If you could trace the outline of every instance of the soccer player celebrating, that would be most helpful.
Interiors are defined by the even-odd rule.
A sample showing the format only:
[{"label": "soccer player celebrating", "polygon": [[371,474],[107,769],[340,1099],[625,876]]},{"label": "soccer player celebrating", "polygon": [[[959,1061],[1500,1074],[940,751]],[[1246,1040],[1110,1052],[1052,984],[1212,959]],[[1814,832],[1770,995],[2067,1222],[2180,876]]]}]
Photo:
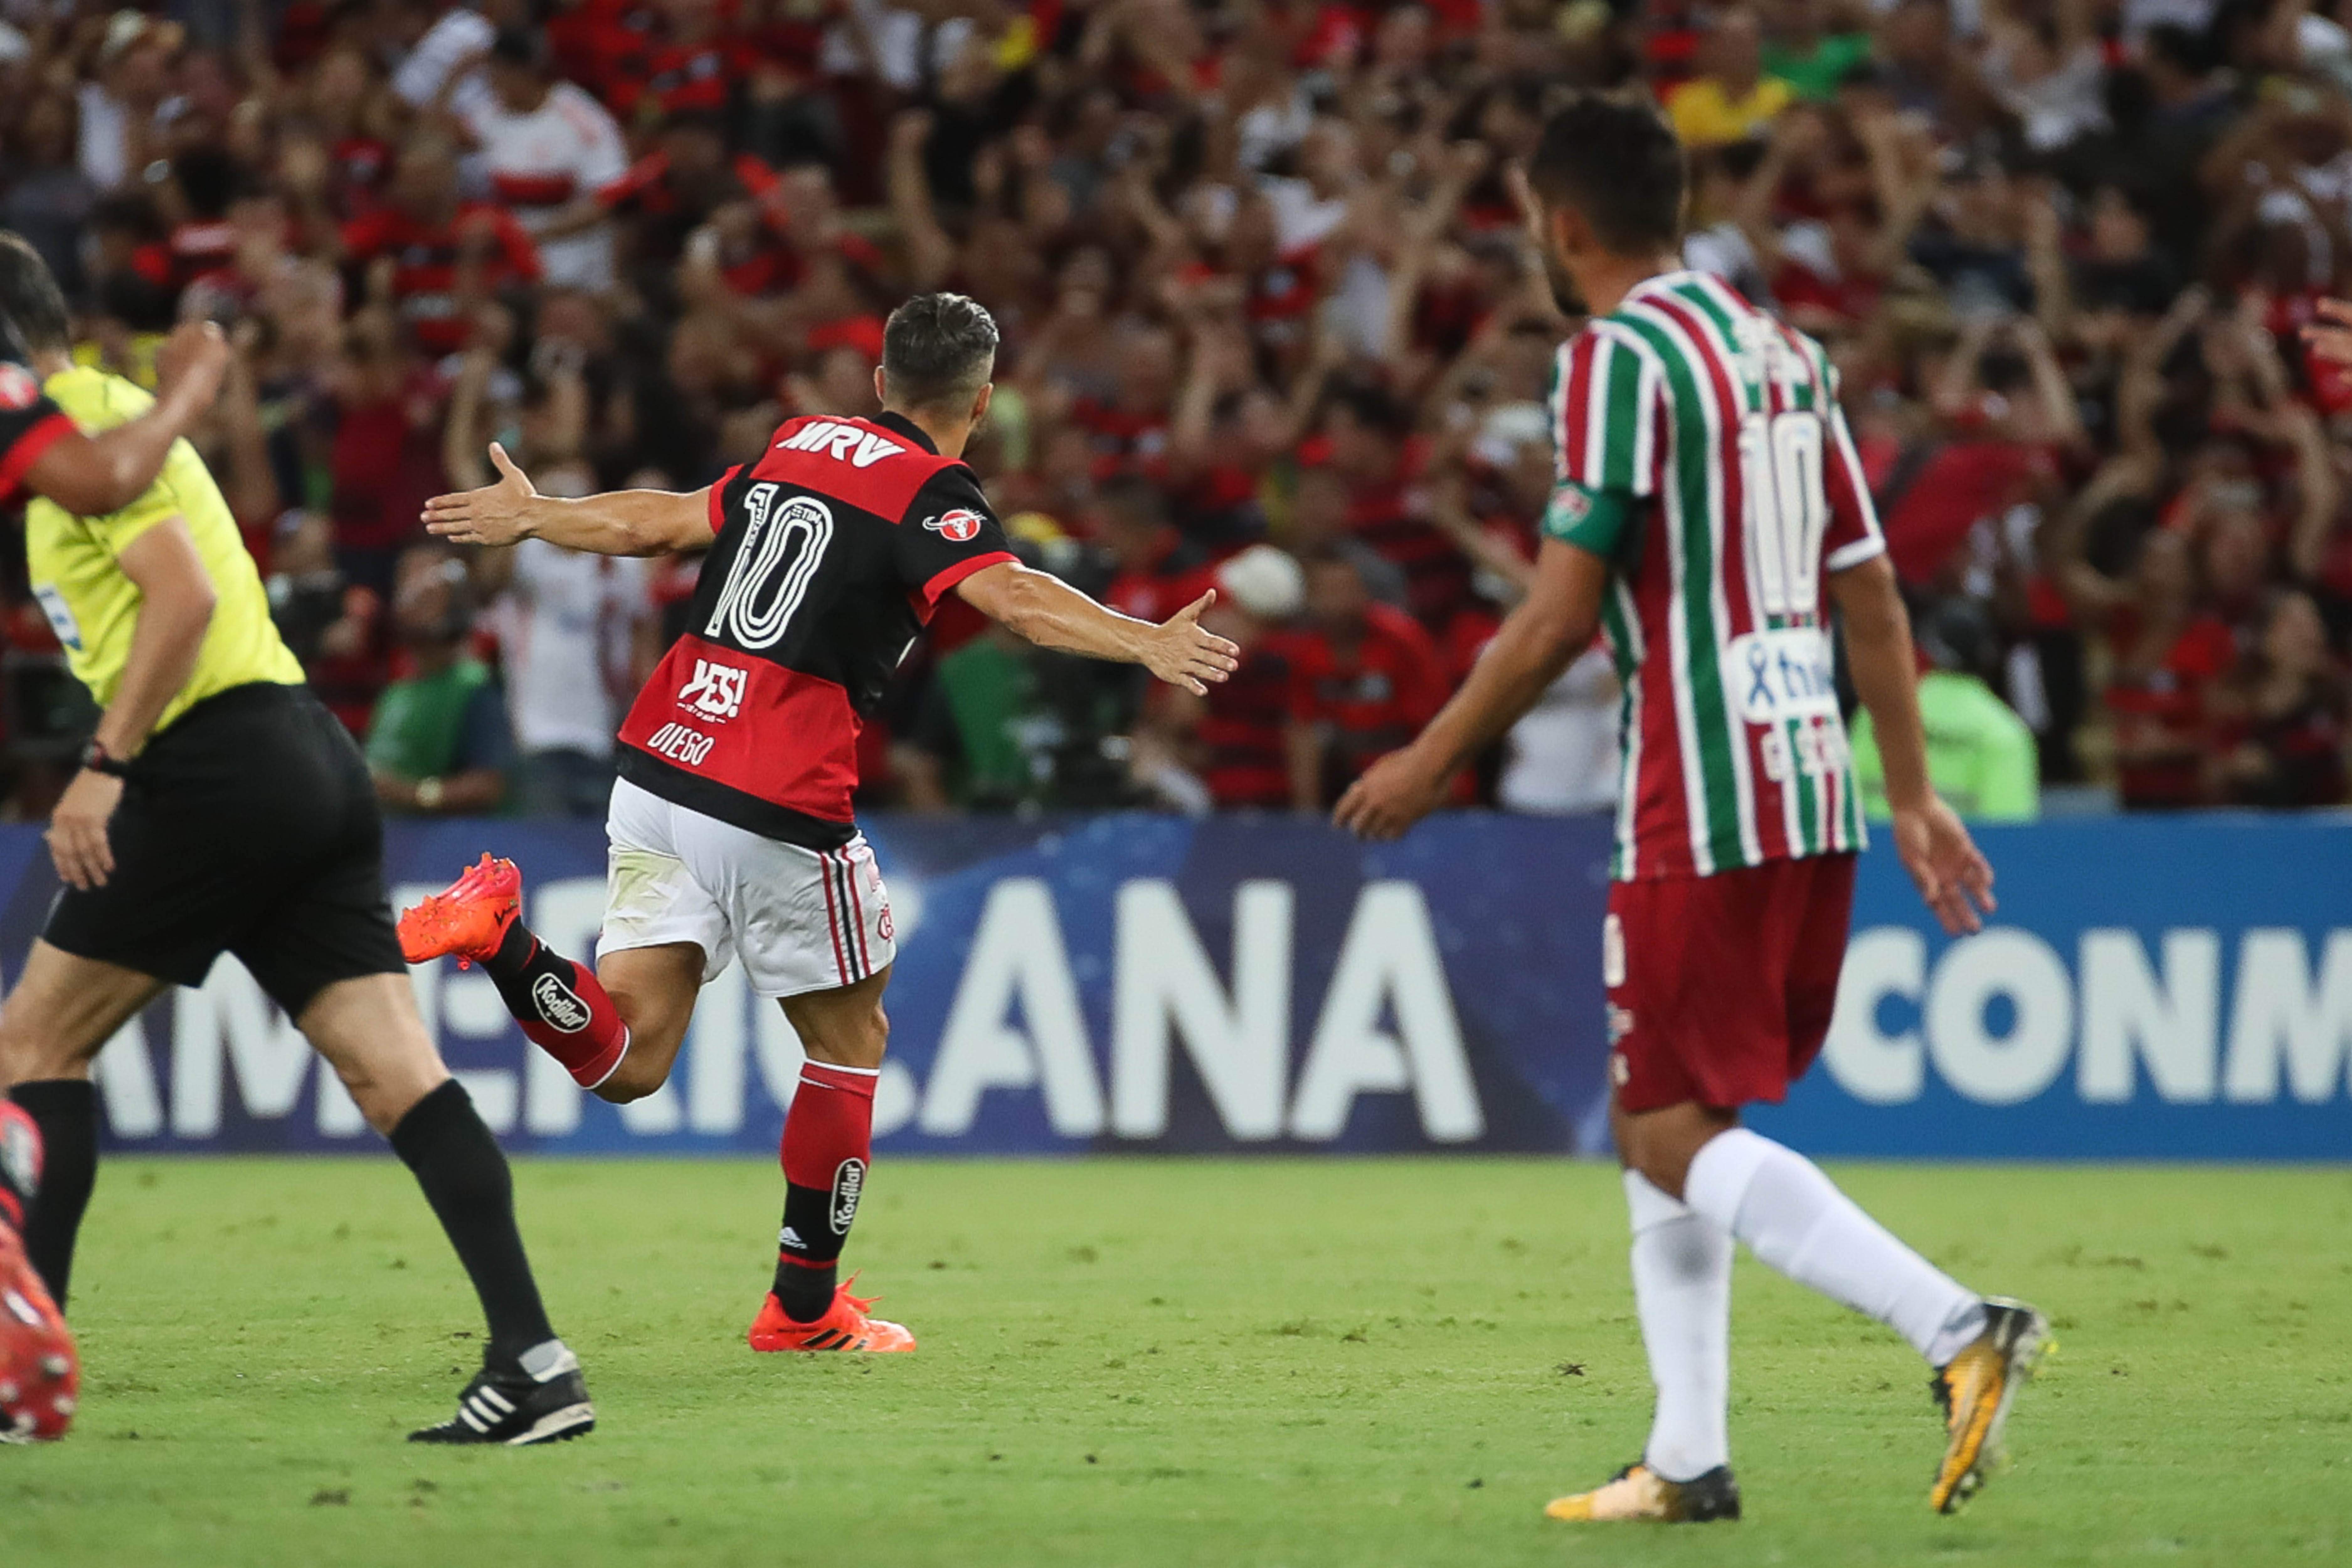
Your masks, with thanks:
[{"label": "soccer player celebrating", "polygon": [[1741,1104],[1780,1099],[1821,1047],[1832,1013],[1864,828],[1832,677],[1827,608],[1843,613],[1853,679],[1879,736],[1898,856],[1947,931],[1973,931],[1991,907],[1990,867],[1927,782],[1908,626],[1824,353],[1708,276],[1678,268],[1685,167],[1673,133],[1650,106],[1584,97],[1550,118],[1527,172],[1529,221],[1591,315],[1559,354],[1553,404],[1559,468],[1533,587],[1463,688],[1410,746],[1378,762],[1339,804],[1337,821],[1368,837],[1392,838],[1441,802],[1452,775],[1527,710],[1602,626],[1624,686],[1622,793],[1602,956],[1612,1038],[1612,1124],[1631,1212],[1634,1293],[1658,1400],[1644,1455],[1604,1486],[1550,1504],[1555,1519],[1700,1521],[1738,1516],[1727,1432],[1729,1283],[1735,1237],[1771,1268],[1895,1329],[1932,1363],[1948,1433],[1929,1502],[1948,1512],[1979,1487],[2009,1405],[2046,1335],[2033,1309],[1967,1290],[1875,1223],[1801,1154],[1738,1125]]},{"label": "soccer player celebrating", "polygon": [[[222,952],[234,953],[334,1068],[363,1114],[413,1170],[476,1288],[489,1325],[483,1365],[449,1423],[412,1434],[417,1441],[523,1445],[580,1436],[594,1423],[578,1362],[550,1327],[516,1227],[505,1158],[425,1032],[394,931],[381,878],[381,825],[367,769],[349,734],[303,685],[303,671],[275,632],[260,577],[219,490],[186,442],[167,445],[160,477],[115,511],[79,516],[52,498],[27,508],[26,551],[32,585],[79,678],[105,707],[80,768],[56,808],[47,837],[64,888],[0,1012],[0,1083],[38,1128],[47,1168],[23,1216],[23,1247],[57,1304],[66,1301],[76,1237],[97,1173],[97,1106],[89,1067],[106,1040],[168,984],[199,984]],[[0,235],[0,304],[45,383],[41,405],[110,436],[154,419],[147,395],[122,379],[71,363],[67,307],[37,254],[15,236]]]},{"label": "soccer player celebrating", "polygon": [[1199,695],[1236,667],[1238,649],[1197,625],[1211,591],[1160,626],[1123,616],[1014,559],[962,450],[989,404],[998,328],[985,309],[958,294],[914,297],[887,321],[877,418],[802,417],[784,423],[764,454],[698,493],[625,491],[571,500],[542,497],[494,445],[500,483],[427,503],[428,529],[457,542],[505,547],[530,536],[598,553],[644,555],[708,547],[688,624],[627,715],[609,816],[610,892],[594,972],[549,950],[519,922],[520,872],[488,855],[449,889],[401,916],[401,941],[413,963],[448,953],[484,964],[527,1035],[602,1099],[623,1103],[655,1092],[671,1071],[700,986],[740,955],[754,992],[780,1002],[808,1058],[781,1141],[787,1189],[773,1284],[747,1336],[754,1351],[911,1351],[905,1328],[870,1317],[836,1273],[868,1170],[872,1100],[887,1038],[882,998],[895,955],[893,920],[873,854],[853,819],[857,735],[907,649],[950,591],[1028,639],[1051,648],[1136,664]]}]

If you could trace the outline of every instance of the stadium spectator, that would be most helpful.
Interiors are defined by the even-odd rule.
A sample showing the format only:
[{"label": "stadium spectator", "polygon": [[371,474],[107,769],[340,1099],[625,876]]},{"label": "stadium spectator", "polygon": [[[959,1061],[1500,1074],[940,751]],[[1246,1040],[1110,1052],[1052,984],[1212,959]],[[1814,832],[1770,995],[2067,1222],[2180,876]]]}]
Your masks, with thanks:
[{"label": "stadium spectator", "polygon": [[474,626],[467,567],[451,552],[436,546],[420,546],[402,555],[392,603],[392,620],[413,672],[385,687],[374,708],[364,748],[379,800],[389,812],[411,815],[467,815],[496,811],[506,802],[514,746],[492,672],[467,649]]},{"label": "stadium spectator", "polygon": [[[2040,815],[2037,752],[2033,731],[1989,687],[1997,645],[1995,628],[1980,605],[1966,598],[1951,598],[1931,606],[1916,620],[1915,632],[1925,666],[1917,684],[1930,781],[1954,811],[1971,821],[2028,821]],[[1876,820],[1889,820],[1884,773],[1869,714],[1863,711],[1851,721],[1855,779],[1867,814]]]},{"label": "stadium spectator", "polygon": [[1766,133],[1772,121],[1796,99],[1796,91],[1787,80],[1764,73],[1761,30],[1754,11],[1733,5],[1714,14],[1701,47],[1703,68],[1696,77],[1674,89],[1666,99],[1666,110],[1685,146],[1698,151],[1743,141]]},{"label": "stadium spectator", "polygon": [[1276,547],[1262,544],[1244,549],[1217,568],[1213,578],[1220,600],[1202,616],[1202,626],[1238,645],[1242,661],[1230,679],[1201,697],[1175,689],[1155,689],[1137,737],[1136,776],[1154,795],[1181,809],[1282,809],[1294,804],[1286,731],[1294,695],[1286,629],[1304,604],[1304,574],[1296,558]]},{"label": "stadium spectator", "polygon": [[[866,410],[880,315],[915,288],[966,289],[1003,323],[998,400],[970,456],[1003,514],[1084,582],[1142,598],[1183,593],[1261,541],[1305,561],[1345,555],[1374,601],[1404,608],[1457,681],[1491,630],[1545,500],[1549,353],[1566,329],[1511,194],[1550,94],[1581,87],[1651,92],[1695,152],[1689,265],[1717,273],[1830,346],[1897,564],[1916,595],[1975,601],[1994,628],[1988,685],[2035,731],[2045,782],[2096,784],[2137,804],[2304,797],[2213,762],[2252,744],[2245,692],[2293,684],[2254,669],[2288,594],[2316,609],[2334,682],[2352,636],[2352,535],[2329,439],[2352,435],[2352,370],[2295,339],[2352,280],[2352,42],[2309,9],[2061,0],[1756,0],[1751,4],[1244,8],[1213,14],[1177,2],[1014,9],[577,4],[538,16],[514,0],[382,4],[87,15],[20,7],[0,106],[0,220],[39,247],[72,295],[83,357],[150,384],[154,349],[177,316],[236,321],[251,389],[198,434],[256,550],[320,623],[311,672],[359,728],[396,654],[383,622],[419,502],[550,407],[550,353],[578,369],[577,468],[598,484],[709,482],[793,412]],[[1099,682],[1012,703],[1061,733],[1023,753],[1053,782],[964,792],[967,753],[939,685],[976,627],[949,623],[871,739],[937,771],[937,799],[1095,801],[1151,797],[1160,715]],[[1476,799],[1535,802],[1551,708],[1481,770]],[[501,660],[522,658],[530,587],[483,569]],[[543,703],[507,670],[518,731],[576,732],[585,710],[535,728]],[[1597,659],[1572,710],[1597,725],[1607,685]]]},{"label": "stadium spectator", "polygon": [[529,31],[509,30],[499,34],[488,53],[486,71],[488,92],[462,116],[496,199],[517,216],[539,248],[548,284],[600,292],[614,283],[613,228],[600,194],[628,171],[625,144],[610,113],[581,87],[552,78],[543,38]]},{"label": "stadium spectator", "polygon": [[1410,616],[1375,601],[1355,561],[1337,551],[1325,551],[1305,562],[1303,604],[1307,624],[1289,646],[1290,680],[1287,750],[1291,803],[1301,811],[1328,808],[1372,760],[1407,742],[1443,702],[1448,688],[1434,646],[1423,627]]}]

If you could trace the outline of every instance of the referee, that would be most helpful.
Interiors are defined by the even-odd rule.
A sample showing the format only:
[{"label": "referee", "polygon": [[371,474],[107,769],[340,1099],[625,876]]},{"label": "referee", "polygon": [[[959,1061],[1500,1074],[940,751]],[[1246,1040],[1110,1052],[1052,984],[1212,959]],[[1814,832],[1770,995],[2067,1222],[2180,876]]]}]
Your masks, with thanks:
[{"label": "referee", "polygon": [[[382,888],[382,827],[368,771],[350,736],[303,685],[303,670],[275,632],[258,573],[211,477],[184,439],[147,490],[118,512],[84,518],[37,498],[26,514],[28,575],[73,669],[105,709],[78,773],[54,811],[47,839],[64,887],[16,987],[0,1005],[0,1083],[40,1127],[47,1165],[24,1228],[26,1249],[59,1305],[65,1303],[75,1238],[96,1174],[97,1104],[88,1068],[104,1042],[168,984],[198,985],[223,952],[238,958],[337,1073],[365,1116],[412,1169],[471,1279],[489,1324],[484,1363],[450,1422],[411,1435],[423,1442],[528,1444],[583,1435],[594,1419],[578,1362],[550,1327],[514,1221],[509,1172],[492,1136],[440,1059],[417,1012]],[[67,308],[43,262],[21,238],[0,232],[0,302],[48,397],[84,428],[107,429],[137,418],[152,401],[125,380],[71,363]]]}]

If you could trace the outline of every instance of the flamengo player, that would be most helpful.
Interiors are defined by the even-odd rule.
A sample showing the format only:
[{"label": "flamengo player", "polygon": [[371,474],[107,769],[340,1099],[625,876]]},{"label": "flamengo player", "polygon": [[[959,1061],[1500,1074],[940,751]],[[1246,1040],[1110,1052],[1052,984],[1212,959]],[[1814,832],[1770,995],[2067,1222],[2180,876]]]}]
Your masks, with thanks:
[{"label": "flamengo player", "polygon": [[1463,689],[1411,746],[1380,761],[1339,805],[1338,820],[1368,837],[1393,837],[1438,804],[1453,773],[1519,717],[1603,626],[1625,687],[1623,790],[1603,955],[1612,1038],[1612,1126],[1632,1216],[1632,1275],[1658,1402],[1644,1456],[1604,1486],[1549,1505],[1560,1520],[1698,1521],[1738,1516],[1727,1432],[1729,1283],[1735,1237],[1769,1267],[1895,1329],[1930,1362],[1948,1430],[1930,1505],[1950,1512],[1980,1485],[2004,1416],[2047,1332],[2031,1307],[1968,1291],[1875,1223],[1799,1153],[1738,1125],[1742,1103],[1780,1100],[1822,1046],[1835,999],[1863,829],[1833,683],[1823,593],[1843,615],[1853,679],[1881,738],[1897,855],[1948,931],[1973,931],[1990,904],[1990,868],[1927,782],[1907,624],[1823,353],[1706,275],[1676,269],[1685,165],[1672,132],[1649,106],[1584,98],[1552,116],[1528,169],[1531,222],[1593,316],[1561,353],[1554,403],[1559,468],[1533,588]]},{"label": "flamengo player", "polygon": [[654,1093],[668,1076],[701,985],[738,954],[757,994],[779,999],[808,1057],[780,1150],[788,1188],[773,1286],[748,1335],[753,1350],[906,1351],[915,1346],[905,1328],[870,1318],[835,1274],[868,1169],[872,1098],[888,1032],[881,1004],[896,947],[886,890],[852,814],[858,727],[940,598],[950,591],[1038,645],[1129,663],[1200,694],[1234,669],[1238,649],[1196,624],[1213,592],[1158,626],[1107,609],[1053,577],[1017,565],[961,450],[989,402],[998,329],[986,310],[959,294],[910,299],[889,318],[876,389],[885,410],[877,419],[803,417],[784,424],[762,457],[693,495],[633,490],[569,501],[540,497],[495,445],[501,483],[428,503],[429,530],[457,542],[506,546],[530,536],[599,553],[644,555],[709,545],[685,635],[650,678],[627,718],[609,820],[611,890],[594,973],[546,949],[518,922],[520,873],[488,856],[448,889],[403,914],[400,934],[412,963],[448,953],[484,963],[527,1034],[596,1094],[617,1103]]}]

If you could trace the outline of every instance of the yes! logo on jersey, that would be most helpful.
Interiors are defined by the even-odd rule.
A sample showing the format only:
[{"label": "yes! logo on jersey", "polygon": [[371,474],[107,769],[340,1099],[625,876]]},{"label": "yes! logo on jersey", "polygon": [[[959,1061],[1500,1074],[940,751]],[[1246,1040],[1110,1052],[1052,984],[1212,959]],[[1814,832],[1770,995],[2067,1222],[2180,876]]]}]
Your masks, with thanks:
[{"label": "yes! logo on jersey", "polygon": [[748,683],[748,671],[738,668],[698,658],[693,676],[678,692],[677,703],[707,720],[723,722],[740,712]]},{"label": "yes! logo on jersey", "polygon": [[34,376],[22,367],[13,363],[0,363],[0,409],[20,410],[30,406],[41,395],[40,385]]},{"label": "yes! logo on jersey", "polygon": [[982,525],[981,515],[968,509],[957,509],[924,520],[923,527],[939,533],[950,542],[961,543],[968,542],[977,536]]}]

